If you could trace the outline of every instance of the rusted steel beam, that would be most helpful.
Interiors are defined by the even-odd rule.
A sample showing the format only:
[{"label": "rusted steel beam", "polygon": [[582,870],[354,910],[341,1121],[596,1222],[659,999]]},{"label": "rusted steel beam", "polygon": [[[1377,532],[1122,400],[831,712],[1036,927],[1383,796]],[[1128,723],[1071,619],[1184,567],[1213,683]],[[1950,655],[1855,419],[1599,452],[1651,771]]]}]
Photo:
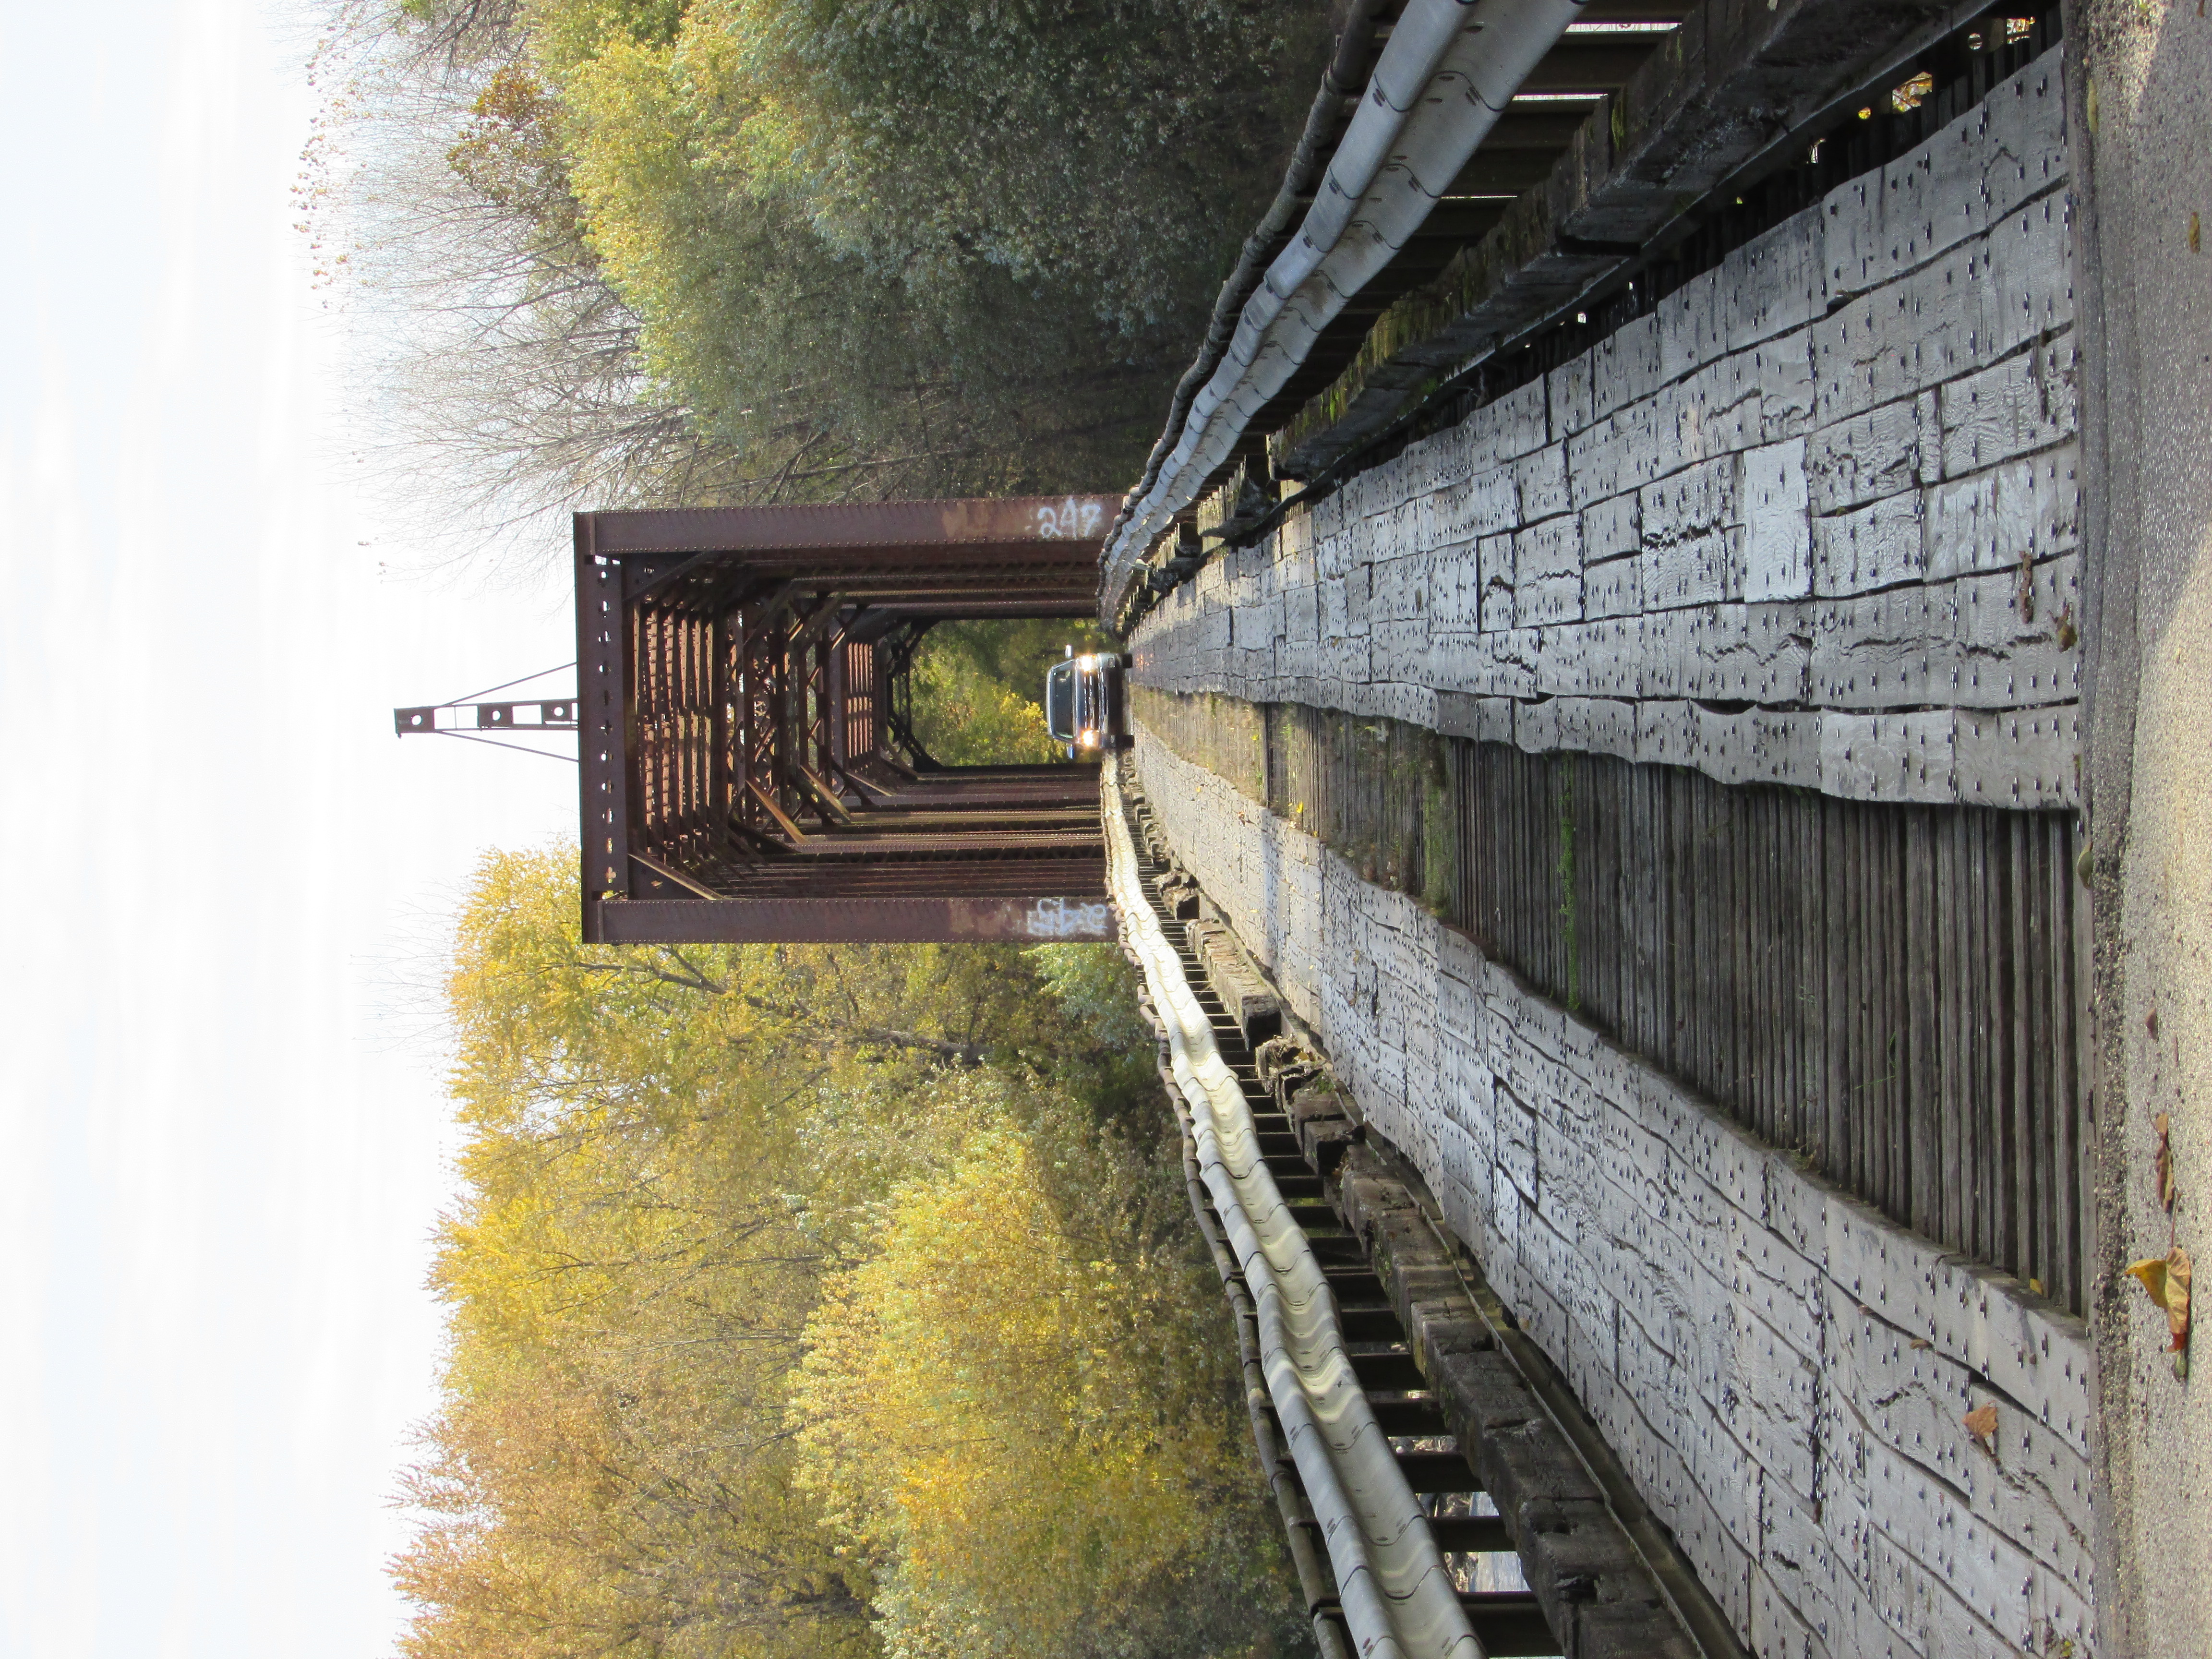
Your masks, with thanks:
[{"label": "rusted steel beam", "polygon": [[809,832],[804,843],[793,850],[795,860],[816,866],[856,865],[874,867],[919,867],[931,861],[971,861],[985,856],[1030,857],[1064,852],[1077,856],[1094,854],[1098,844],[1096,836],[1087,828],[1080,830],[1004,832],[977,832],[965,835],[850,836],[839,832]]},{"label": "rusted steel beam", "polygon": [[[627,675],[623,656],[623,623],[618,564],[599,559],[589,522],[579,518],[574,532],[577,608],[580,818],[583,858],[582,884],[586,894],[628,892],[629,821],[627,796]],[[587,906],[585,939],[594,940]]]},{"label": "rusted steel beam", "polygon": [[1055,590],[1050,597],[981,600],[935,597],[924,599],[903,598],[883,601],[884,609],[899,616],[936,620],[980,620],[994,618],[1089,618],[1095,611],[1096,575],[1078,598],[1072,588],[1064,592]]},{"label": "rusted steel beam", "polygon": [[[1093,768],[979,769],[916,774],[899,765],[886,740],[909,741],[895,696],[925,622],[967,616],[1087,615],[1095,602],[1096,562],[1111,498],[1081,497],[577,515],[579,623],[586,693],[580,717],[586,742],[585,924],[590,939],[1100,937],[1083,918],[1103,891]],[[922,920],[865,921],[856,904],[937,904]],[[692,908],[619,913],[608,906],[630,899]]]},{"label": "rusted steel beam", "polygon": [[643,867],[644,879],[641,885],[652,886],[664,882],[703,899],[717,899],[720,896],[711,889],[645,854],[634,852],[629,855],[634,862]]},{"label": "rusted steel beam", "polygon": [[1093,558],[1120,501],[1117,496],[1099,495],[691,509],[612,511],[592,514],[597,550],[606,554],[723,551],[823,552],[837,550],[1052,543],[1088,544]]},{"label": "rusted steel beam", "polygon": [[815,942],[933,943],[1112,941],[1116,935],[1102,878],[1095,889],[997,898],[890,896],[844,897],[805,896],[592,902],[598,915],[598,938],[606,942],[798,943]]},{"label": "rusted steel beam", "polygon": [[[862,860],[842,866],[796,854],[779,842],[772,854],[745,865],[728,863],[686,872],[722,896],[847,896],[872,894],[907,896],[1001,897],[1084,890],[1101,865],[1099,848],[1079,843],[1030,847],[986,846],[973,850],[942,848],[914,857]],[[681,893],[640,888],[635,896],[679,897]]]}]

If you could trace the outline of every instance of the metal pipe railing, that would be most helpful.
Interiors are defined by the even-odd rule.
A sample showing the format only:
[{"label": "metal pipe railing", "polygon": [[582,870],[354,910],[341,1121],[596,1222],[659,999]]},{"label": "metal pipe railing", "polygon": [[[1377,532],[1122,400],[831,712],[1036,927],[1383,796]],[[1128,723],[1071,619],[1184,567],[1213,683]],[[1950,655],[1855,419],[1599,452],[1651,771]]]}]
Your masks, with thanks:
[{"label": "metal pipe railing", "polygon": [[1109,878],[1126,945],[1139,964],[1169,1048],[1170,1071],[1188,1113],[1200,1178],[1248,1292],[1257,1323],[1261,1373],[1337,1579],[1341,1613],[1362,1659],[1486,1659],[1428,1524],[1356,1377],[1322,1269],[1264,1162],[1249,1107],[1144,892],[1120,794],[1121,755],[1109,754],[1101,770]]},{"label": "metal pipe railing", "polygon": [[1506,109],[1518,88],[1580,12],[1579,0],[1414,0],[1395,27],[1298,231],[1245,303],[1234,333],[1209,380],[1191,396],[1172,448],[1149,472],[1149,483],[1120,515],[1104,551],[1100,615],[1112,624],[1144,552],[1177,512],[1191,503],[1242,437],[1250,420],[1299,368],[1328,325],[1402,249]]}]

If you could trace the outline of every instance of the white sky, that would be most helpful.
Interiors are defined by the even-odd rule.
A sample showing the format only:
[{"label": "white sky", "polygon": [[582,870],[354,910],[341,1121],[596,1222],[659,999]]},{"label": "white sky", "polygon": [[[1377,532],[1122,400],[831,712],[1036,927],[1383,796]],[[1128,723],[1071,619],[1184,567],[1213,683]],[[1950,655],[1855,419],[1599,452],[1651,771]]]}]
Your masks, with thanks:
[{"label": "white sky", "polygon": [[462,694],[573,654],[560,595],[478,594],[379,574],[411,558],[345,485],[346,374],[331,314],[311,291],[287,196],[313,106],[300,70],[306,46],[257,0],[129,0],[93,14],[13,0],[0,10],[0,153],[9,156],[0,289],[0,846],[6,872],[0,1030],[0,1654],[38,1658],[384,1655],[404,1615],[381,1571],[404,1526],[387,1502],[408,1425],[429,1403],[439,1314],[421,1287],[434,1218],[451,1188],[436,1052],[387,1012],[392,979],[435,975],[421,946],[486,844],[528,845],[573,830],[573,769],[452,741],[395,739],[390,707]]}]

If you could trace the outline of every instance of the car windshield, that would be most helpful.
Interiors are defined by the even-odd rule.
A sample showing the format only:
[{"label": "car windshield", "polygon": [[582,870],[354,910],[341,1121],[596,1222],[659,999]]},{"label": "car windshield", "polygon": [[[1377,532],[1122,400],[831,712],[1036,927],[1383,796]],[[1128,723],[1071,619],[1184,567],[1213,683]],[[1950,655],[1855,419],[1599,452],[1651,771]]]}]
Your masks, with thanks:
[{"label": "car windshield", "polygon": [[1047,674],[1044,703],[1048,732],[1054,738],[1066,743],[1074,741],[1076,711],[1075,665],[1070,660],[1054,665]]}]

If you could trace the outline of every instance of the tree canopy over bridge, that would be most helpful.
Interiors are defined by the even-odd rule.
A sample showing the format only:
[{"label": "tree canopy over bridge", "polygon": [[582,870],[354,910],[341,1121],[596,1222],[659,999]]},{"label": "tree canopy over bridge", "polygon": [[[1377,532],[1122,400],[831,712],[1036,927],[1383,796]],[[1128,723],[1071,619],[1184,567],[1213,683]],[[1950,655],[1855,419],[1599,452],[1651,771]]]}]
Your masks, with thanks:
[{"label": "tree canopy over bridge", "polygon": [[1133,477],[1244,229],[1273,191],[1327,42],[1315,0],[1145,0],[1110,7],[848,5],[825,0],[410,0],[356,10],[343,37],[367,78],[359,108],[399,126],[423,166],[405,188],[385,187],[405,240],[456,278],[467,350],[431,367],[454,441],[545,498],[589,480],[601,505],[1066,491]]}]

